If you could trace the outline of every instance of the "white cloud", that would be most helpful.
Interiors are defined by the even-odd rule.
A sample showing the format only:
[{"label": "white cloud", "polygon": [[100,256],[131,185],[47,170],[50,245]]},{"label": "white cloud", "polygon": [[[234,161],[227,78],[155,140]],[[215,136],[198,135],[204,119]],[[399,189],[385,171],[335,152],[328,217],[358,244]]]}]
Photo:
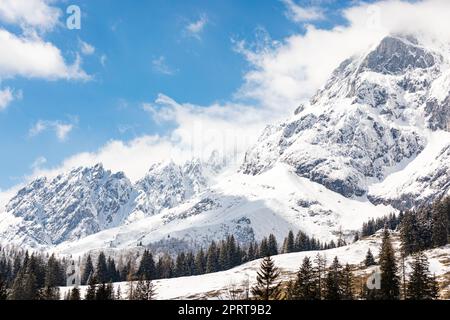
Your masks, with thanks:
[{"label": "white cloud", "polygon": [[[402,1],[384,1],[373,4],[357,4],[353,7],[345,10],[343,14],[347,21],[345,25],[329,29],[319,29],[312,26],[307,27],[305,33],[289,37],[280,42],[275,42],[266,36],[260,38],[261,42],[252,48],[245,41],[237,44],[238,49],[250,63],[251,69],[244,75],[244,84],[233,101],[207,106],[202,106],[186,103],[179,103],[164,95],[159,95],[156,101],[142,105],[144,109],[160,122],[171,122],[175,129],[163,136],[143,136],[128,142],[118,141],[111,141],[94,153],[84,153],[76,155],[65,161],[57,168],[36,172],[37,175],[63,171],[76,166],[93,164],[101,161],[106,167],[116,171],[122,170],[132,179],[137,179],[144,174],[152,163],[171,158],[180,161],[191,156],[206,157],[210,151],[217,149],[226,155],[240,154],[257,139],[259,134],[266,123],[273,123],[291,112],[301,102],[311,97],[325,82],[333,70],[346,58],[364,51],[380,41],[382,37],[392,32],[413,32],[427,39],[435,38],[450,42],[450,20],[446,17],[450,9],[450,1],[429,0],[413,3]],[[248,106],[247,98],[252,100],[252,106]],[[238,102],[247,100],[247,104]]]},{"label": "white cloud", "polygon": [[152,67],[155,72],[160,73],[166,75],[171,75],[175,74],[175,70],[174,70],[167,64],[166,59],[164,56],[161,56],[157,58],[152,60]]},{"label": "white cloud", "polygon": [[104,67],[106,66],[107,61],[107,57],[104,53],[102,56],[101,54],[100,61],[101,65]]},{"label": "white cloud", "polygon": [[79,56],[74,63],[70,65],[66,63],[59,49],[52,44],[43,40],[36,36],[32,37],[26,36],[17,36],[5,30],[0,29],[0,79],[11,78],[17,76],[28,78],[41,78],[53,80],[62,79],[71,79],[88,80],[89,76],[80,68],[81,60]]},{"label": "white cloud", "polygon": [[69,134],[75,127],[74,123],[66,123],[58,120],[56,121],[39,120],[30,128],[29,133],[29,137],[33,137],[37,136],[45,131],[50,130],[54,131],[56,136],[59,141],[64,142],[67,138]]},{"label": "white cloud", "polygon": [[450,41],[450,19],[446,18],[450,10],[450,1],[440,0],[431,0],[415,2],[395,1],[382,1],[372,4],[360,3],[343,11],[343,15],[348,23],[329,29],[322,29],[307,25],[305,33],[291,36],[285,39],[280,43],[274,43],[264,38],[262,47],[257,50],[251,49],[247,43],[243,41],[237,43],[237,50],[243,54],[254,68],[244,75],[245,83],[239,91],[238,96],[242,98],[250,98],[272,109],[279,109],[288,108],[310,98],[325,82],[337,66],[348,57],[363,52],[379,42],[383,37],[391,33],[413,33],[427,41],[434,38],[444,41]]},{"label": "white cloud", "polygon": [[207,16],[203,15],[197,20],[189,23],[185,28],[185,34],[188,36],[193,37],[197,39],[201,39],[201,34],[204,30],[205,26],[207,25],[208,21]]},{"label": "white cloud", "polygon": [[54,127],[55,127],[55,131],[58,139],[61,141],[67,140],[66,139],[69,133],[73,130],[74,126],[73,124],[56,123]]},{"label": "white cloud", "polygon": [[0,89],[0,111],[5,110],[10,104],[10,103],[16,99],[20,99],[22,95],[21,92],[15,93],[11,88],[7,87],[3,89]]},{"label": "white cloud", "polygon": [[88,43],[81,40],[80,41],[79,40],[80,44],[81,53],[84,55],[91,55],[95,53],[95,49],[96,50],[94,46]]},{"label": "white cloud", "polygon": [[297,23],[313,21],[321,20],[326,19],[322,9],[319,7],[302,7],[294,2],[293,0],[281,0],[287,8],[286,16],[292,21]]},{"label": "white cloud", "polygon": [[52,1],[44,0],[0,0],[0,20],[6,23],[19,25],[24,28],[28,28],[30,27],[42,30],[50,30],[57,24],[61,14],[60,10],[58,8],[48,5]]},{"label": "white cloud", "polygon": [[69,169],[81,166],[90,166],[100,162],[107,168],[114,171],[124,171],[130,179],[135,181],[142,177],[148,170],[151,164],[156,162],[165,161],[171,157],[178,158],[184,155],[180,154],[177,156],[177,149],[175,149],[173,143],[167,138],[156,136],[143,136],[129,142],[125,142],[116,140],[111,141],[94,153],[83,153],[75,155],[65,160],[61,165],[56,168],[44,169],[40,168],[34,172],[30,178],[41,176],[53,176]]},{"label": "white cloud", "polygon": [[45,157],[41,156],[37,158],[36,158],[32,165],[31,164],[31,169],[36,170],[40,169],[41,167],[47,163],[47,159]]}]

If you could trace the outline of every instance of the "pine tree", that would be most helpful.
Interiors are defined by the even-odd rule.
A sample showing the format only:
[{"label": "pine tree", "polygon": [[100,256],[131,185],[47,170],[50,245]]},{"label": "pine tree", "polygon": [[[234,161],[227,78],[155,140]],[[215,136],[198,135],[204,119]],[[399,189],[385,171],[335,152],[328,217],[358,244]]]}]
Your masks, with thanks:
[{"label": "pine tree", "polygon": [[182,277],[186,275],[187,274],[186,269],[187,271],[186,264],[186,257],[184,252],[181,252],[177,257],[175,267],[175,276],[178,277]]},{"label": "pine tree", "polygon": [[112,284],[111,284],[102,283],[97,286],[97,289],[95,293],[95,300],[102,301],[111,300],[112,294]]},{"label": "pine tree", "polygon": [[119,280],[119,274],[116,268],[115,261],[110,256],[107,261],[107,272],[108,276],[106,277],[110,280],[109,281],[115,282]]},{"label": "pine tree", "polygon": [[317,284],[318,288],[317,289],[318,299],[321,300],[322,298],[322,294],[324,286],[324,282],[323,280],[327,263],[326,258],[326,257],[321,255],[318,253],[314,261],[316,265],[315,269],[317,277]]},{"label": "pine tree", "polygon": [[5,300],[7,300],[8,296],[7,286],[6,282],[3,278],[1,272],[0,275],[0,301]]},{"label": "pine tree", "polygon": [[206,259],[203,248],[198,251],[198,252],[195,259],[195,274],[197,275],[201,275],[205,273],[206,269]]},{"label": "pine tree", "polygon": [[133,278],[131,274],[129,274],[127,280],[127,284],[128,288],[127,297],[128,300],[134,300],[134,294],[135,290],[133,280]]},{"label": "pine tree", "polygon": [[157,269],[156,273],[158,274],[158,278],[164,279],[172,277],[174,272],[173,260],[172,259],[168,254],[165,254],[165,255],[159,258],[158,263],[156,269]]},{"label": "pine tree", "polygon": [[39,291],[39,296],[40,300],[60,300],[60,291],[58,287],[52,287],[46,286]]},{"label": "pine tree", "polygon": [[308,237],[304,232],[300,231],[299,231],[296,236],[295,243],[295,251],[297,252],[308,251],[309,249],[308,241]]},{"label": "pine tree", "polygon": [[299,270],[297,274],[297,279],[294,286],[293,298],[297,300],[314,300],[318,298],[318,287],[316,273],[309,258],[310,257],[305,257]]},{"label": "pine tree", "polygon": [[252,261],[256,259],[257,255],[257,251],[253,242],[251,242],[248,249],[247,254],[247,261]]},{"label": "pine tree", "polygon": [[278,244],[276,238],[273,234],[270,234],[268,240],[268,252],[269,256],[273,256],[278,255]]},{"label": "pine tree", "polygon": [[435,278],[430,275],[429,268],[429,263],[427,258],[424,253],[420,252],[414,255],[414,259],[412,263],[410,263],[412,271],[408,284],[407,289],[407,298],[413,300],[426,300],[437,299],[438,295],[438,287]]},{"label": "pine tree", "polygon": [[257,284],[251,290],[252,293],[255,299],[268,301],[269,300],[278,300],[281,294],[280,285],[277,281],[279,277],[280,273],[279,269],[275,265],[270,256],[264,258],[260,266],[260,269],[257,274]]},{"label": "pine tree", "polygon": [[265,237],[264,237],[261,242],[259,249],[259,257],[263,258],[271,255],[270,254],[268,243],[268,239]]},{"label": "pine tree", "polygon": [[285,253],[289,253],[294,252],[295,246],[295,242],[294,235],[292,231],[289,231],[288,235],[284,242],[283,251]]},{"label": "pine tree", "polygon": [[120,285],[119,285],[116,292],[116,296],[115,300],[122,300],[122,294]]},{"label": "pine tree", "polygon": [[47,266],[45,274],[45,286],[40,292],[40,299],[45,300],[60,300],[60,294],[58,286],[62,285],[60,277],[61,272],[59,264],[54,255],[52,254],[47,263]]},{"label": "pine tree", "polygon": [[419,228],[417,218],[415,213],[411,212],[407,212],[404,216],[400,229],[400,233],[402,249],[403,252],[406,256],[419,250],[419,246],[418,242],[419,236]]},{"label": "pine tree", "polygon": [[366,255],[364,263],[366,267],[370,267],[371,266],[376,265],[376,263],[373,255],[370,249],[371,248],[369,248]]},{"label": "pine tree", "polygon": [[380,253],[379,262],[381,274],[381,289],[380,291],[381,299],[386,300],[395,300],[399,299],[400,293],[400,280],[398,276],[398,270],[393,247],[391,242],[390,235],[388,228],[384,228],[382,243]]},{"label": "pine tree", "polygon": [[155,265],[153,257],[151,253],[147,250],[145,250],[142,257],[139,268],[137,273],[138,277],[142,277],[145,279],[150,280],[155,279]]},{"label": "pine tree", "polygon": [[69,300],[73,300],[76,301],[81,300],[80,290],[79,288],[75,286],[70,292],[69,299]]},{"label": "pine tree", "polygon": [[216,243],[213,241],[210,246],[208,250],[207,256],[206,273],[211,273],[215,272],[219,270],[219,264]]},{"label": "pine tree", "polygon": [[353,281],[353,276],[351,268],[349,264],[346,264],[345,268],[343,269],[342,276],[342,299],[345,300],[353,300],[354,298]]},{"label": "pine tree", "polygon": [[95,276],[97,281],[102,284],[106,283],[110,281],[108,274],[108,270],[107,265],[105,254],[101,251],[98,257]]},{"label": "pine tree", "polygon": [[29,257],[27,251],[24,261],[20,270],[14,280],[11,292],[11,300],[37,300],[39,297],[39,287],[37,283],[36,273],[37,271],[37,265],[34,256]]},{"label": "pine tree", "polygon": [[342,267],[337,257],[335,257],[329,271],[328,271],[325,282],[325,300],[340,300],[343,298],[342,285],[341,287],[342,279]]},{"label": "pine tree", "polygon": [[433,247],[439,247],[444,246],[448,244],[448,235],[449,237],[448,228],[449,223],[448,216],[448,210],[446,201],[441,201],[436,204],[433,208],[432,219],[432,241]]},{"label": "pine tree", "polygon": [[140,279],[137,283],[133,298],[133,300],[143,300],[147,301],[154,300],[155,296],[155,288],[151,280],[143,279],[145,278],[140,278]]},{"label": "pine tree", "polygon": [[85,300],[94,300],[96,299],[97,285],[97,281],[95,276],[93,276],[89,278],[88,288],[87,288],[85,296]]}]

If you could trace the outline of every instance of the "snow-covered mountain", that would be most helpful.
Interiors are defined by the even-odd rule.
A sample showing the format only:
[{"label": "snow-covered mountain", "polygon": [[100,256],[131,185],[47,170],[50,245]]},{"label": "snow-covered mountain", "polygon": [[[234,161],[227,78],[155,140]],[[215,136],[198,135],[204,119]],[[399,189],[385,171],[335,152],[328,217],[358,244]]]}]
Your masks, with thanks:
[{"label": "snow-covered mountain", "polygon": [[202,191],[209,185],[209,182],[221,169],[196,159],[179,166],[173,162],[165,164],[157,164],[152,166],[144,178],[143,178],[136,183],[135,188],[139,193],[134,204],[133,209],[128,218],[128,221],[132,221],[159,213],[166,208],[172,208],[188,200]]},{"label": "snow-covered mountain", "polygon": [[13,241],[34,247],[45,246],[52,246],[67,241],[74,241],[107,229],[113,228],[137,219],[153,215],[165,208],[172,208],[198,193],[206,187],[212,173],[211,169],[196,159],[183,165],[177,165],[172,162],[154,165],[143,179],[134,184],[122,172],[114,173],[104,169],[101,163],[89,168],[81,167],[51,179],[43,177],[33,181],[22,189],[8,202],[4,213],[0,214],[0,229],[1,239],[5,241]]},{"label": "snow-covered mountain", "polygon": [[[365,54],[346,60],[336,69],[327,83],[309,102],[296,110],[295,116],[280,124],[267,127],[257,144],[247,152],[242,169],[244,173],[255,175],[271,168],[277,163],[281,162],[292,166],[298,175],[305,177],[347,197],[369,196],[372,201],[392,203],[399,207],[410,207],[424,190],[429,198],[448,192],[450,177],[445,171],[449,138],[442,130],[447,130],[450,118],[449,65],[443,54],[420,45],[415,38],[390,36],[385,38],[374,48]],[[446,141],[434,155],[429,155],[434,164],[433,169],[425,172],[421,166],[416,167],[417,175],[405,177],[408,181],[394,181],[387,177],[412,165],[418,156],[436,139]],[[415,184],[415,191],[404,193],[401,186]],[[395,191],[385,195],[379,191],[387,191],[386,187]],[[374,187],[386,180],[390,185]]]},{"label": "snow-covered mountain", "polygon": [[397,209],[409,208],[423,201],[429,201],[448,193],[450,188],[450,104],[450,65],[447,51],[435,45],[426,45],[412,37],[388,36],[361,55],[349,58],[334,71],[329,80],[308,103],[300,106],[292,117],[279,124],[268,126],[254,146],[247,151],[239,172],[223,171],[216,158],[206,162],[195,160],[180,166],[171,162],[152,166],[145,177],[133,184],[121,173],[112,174],[99,165],[92,168],[79,168],[53,179],[38,179],[20,191],[8,204],[5,212],[0,213],[0,240],[54,249],[58,252],[74,254],[100,248],[125,249],[141,244],[173,245],[174,240],[189,246],[199,246],[233,233],[240,242],[258,240],[272,232],[281,239],[290,230],[302,230],[324,241],[335,239],[339,233],[350,238],[368,218],[386,215]]}]

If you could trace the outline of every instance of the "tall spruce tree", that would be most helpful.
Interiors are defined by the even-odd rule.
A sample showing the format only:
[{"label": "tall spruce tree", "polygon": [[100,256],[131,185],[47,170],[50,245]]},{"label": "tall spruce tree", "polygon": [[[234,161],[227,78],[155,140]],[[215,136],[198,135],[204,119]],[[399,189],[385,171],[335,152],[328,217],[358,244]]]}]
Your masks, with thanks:
[{"label": "tall spruce tree", "polygon": [[288,235],[284,242],[283,248],[283,252],[285,253],[289,253],[294,252],[295,248],[295,240],[294,235],[292,231],[289,231]]},{"label": "tall spruce tree", "polygon": [[5,300],[7,300],[8,296],[7,285],[6,281],[4,280],[1,273],[0,274],[0,301]]},{"label": "tall spruce tree", "polygon": [[206,259],[205,254],[203,248],[202,248],[197,252],[195,260],[195,274],[197,275],[201,275],[205,273],[206,269]]},{"label": "tall spruce tree", "polygon": [[268,253],[271,257],[272,256],[278,255],[278,243],[275,236],[276,235],[270,234],[268,240]]},{"label": "tall spruce tree", "polygon": [[340,300],[343,298],[342,281],[343,277],[342,272],[342,266],[339,262],[338,258],[335,257],[331,266],[326,276],[325,283],[325,300]]},{"label": "tall spruce tree", "polygon": [[208,250],[207,256],[206,273],[212,273],[218,271],[219,271],[219,260],[216,243],[213,241],[209,247]]},{"label": "tall spruce tree", "polygon": [[353,300],[354,298],[354,293],[353,284],[354,280],[352,270],[349,264],[348,265],[347,263],[342,272],[342,299],[345,300]]},{"label": "tall spruce tree", "polygon": [[80,289],[79,288],[75,286],[70,292],[69,296],[69,300],[71,300],[76,301],[81,300],[80,291]]},{"label": "tall spruce tree", "polygon": [[175,269],[175,276],[178,277],[182,277],[186,275],[187,273],[186,260],[186,256],[184,252],[182,252],[177,256],[176,260]]},{"label": "tall spruce tree", "polygon": [[281,294],[280,285],[278,279],[280,275],[280,271],[275,265],[270,256],[264,258],[260,265],[260,269],[257,273],[257,283],[251,290],[253,295],[256,300],[262,300],[266,301],[271,300],[276,300],[280,299]]},{"label": "tall spruce tree", "polygon": [[326,268],[327,263],[325,255],[322,256],[319,252],[316,256],[314,261],[316,265],[315,269],[317,277],[317,282],[318,290],[317,288],[318,299],[321,300],[323,295],[322,293],[324,289],[324,279]]},{"label": "tall spruce tree", "polygon": [[141,278],[137,283],[134,293],[133,300],[149,301],[155,299],[156,292],[155,287],[151,280],[149,280]]},{"label": "tall spruce tree", "polygon": [[92,261],[92,259],[90,253],[87,257],[83,270],[81,277],[81,284],[85,284],[84,285],[88,284],[89,278],[92,276],[94,276],[94,267]]},{"label": "tall spruce tree", "polygon": [[432,215],[432,243],[433,247],[439,247],[444,246],[448,244],[448,235],[449,237],[448,228],[449,224],[447,202],[445,201],[441,201],[433,206]]},{"label": "tall spruce tree", "polygon": [[386,300],[395,300],[399,299],[400,295],[400,280],[398,274],[398,269],[396,261],[395,256],[394,250],[391,242],[390,233],[386,226],[383,233],[382,243],[380,253],[379,261],[381,276],[381,282],[380,295],[381,299]]},{"label": "tall spruce tree", "polygon": [[402,221],[400,229],[400,233],[402,249],[405,255],[409,255],[415,252],[419,251],[420,247],[419,240],[420,234],[419,227],[419,223],[415,212],[406,212]]},{"label": "tall spruce tree", "polygon": [[95,276],[98,283],[102,284],[106,283],[110,281],[109,277],[108,272],[107,264],[105,254],[101,251],[98,257]]},{"label": "tall spruce tree", "polygon": [[414,255],[414,259],[410,264],[412,271],[408,284],[407,289],[407,299],[414,300],[428,300],[437,299],[439,293],[437,283],[434,277],[430,275],[429,267],[429,263],[427,258],[423,252],[419,252]]},{"label": "tall spruce tree", "polygon": [[366,255],[364,263],[366,267],[370,267],[371,266],[376,265],[376,263],[373,255],[370,249],[371,248],[369,248]]},{"label": "tall spruce tree", "polygon": [[259,248],[259,257],[263,258],[271,255],[270,254],[268,243],[268,239],[265,237],[264,237],[261,242]]},{"label": "tall spruce tree", "polygon": [[317,276],[309,257],[305,257],[299,270],[297,274],[297,278],[293,288],[293,299],[300,300],[313,300],[318,299],[318,287]]},{"label": "tall spruce tree", "polygon": [[88,287],[86,291],[85,298],[85,300],[96,300],[97,285],[97,281],[95,276],[91,276],[89,279]]},{"label": "tall spruce tree", "polygon": [[142,257],[137,273],[138,277],[143,278],[146,280],[151,280],[155,279],[155,273],[156,269],[154,261],[153,256],[148,250],[145,250]]}]

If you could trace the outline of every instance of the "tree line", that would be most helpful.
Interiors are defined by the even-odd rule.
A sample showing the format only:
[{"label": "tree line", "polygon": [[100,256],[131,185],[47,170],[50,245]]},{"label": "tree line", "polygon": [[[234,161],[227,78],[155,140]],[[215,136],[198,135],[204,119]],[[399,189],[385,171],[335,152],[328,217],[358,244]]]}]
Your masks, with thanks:
[{"label": "tree line", "polygon": [[[155,258],[150,250],[145,249],[140,257],[132,257],[123,265],[119,265],[113,257],[106,257],[105,252],[100,252],[95,262],[89,253],[83,260],[80,276],[80,285],[88,285],[89,290],[84,298],[90,300],[95,299],[99,300],[118,299],[118,293],[113,291],[112,282],[135,282],[139,285],[134,291],[140,294],[145,287],[150,288],[152,280],[205,274],[227,270],[247,262],[267,256],[273,256],[278,254],[312,250],[321,250],[333,248],[337,246],[333,241],[329,243],[322,243],[300,231],[295,235],[291,230],[280,247],[276,238],[272,233],[258,242],[253,242],[244,247],[236,241],[232,234],[220,242],[212,241],[206,249],[202,248],[195,253],[193,251],[181,252],[174,258],[166,253]],[[54,255],[50,256],[34,253],[30,256],[28,252],[0,249],[2,253],[0,260],[0,298],[7,298],[16,300],[55,299],[61,298],[58,288],[66,285],[68,275],[66,271],[73,262],[66,259],[57,259]],[[81,299],[79,289],[75,289],[63,298],[70,299]],[[135,260],[140,261],[136,266]]]},{"label": "tree line", "polygon": [[[336,256],[328,267],[326,257],[318,253],[314,260],[309,257],[304,258],[295,278],[285,281],[281,280],[280,271],[270,256],[264,258],[257,273],[257,283],[250,289],[255,300],[352,300],[357,299],[364,300],[397,300],[401,298],[412,300],[430,300],[439,298],[439,288],[435,277],[430,273],[428,259],[422,251],[414,254],[410,263],[411,270],[408,279],[404,279],[403,295],[401,288],[402,283],[399,270],[399,264],[392,243],[390,231],[387,224],[383,232],[379,261],[379,287],[370,288],[364,284],[359,287],[355,279],[354,268],[347,263],[344,267]],[[369,250],[364,263],[371,265],[377,264],[372,254]]]}]

